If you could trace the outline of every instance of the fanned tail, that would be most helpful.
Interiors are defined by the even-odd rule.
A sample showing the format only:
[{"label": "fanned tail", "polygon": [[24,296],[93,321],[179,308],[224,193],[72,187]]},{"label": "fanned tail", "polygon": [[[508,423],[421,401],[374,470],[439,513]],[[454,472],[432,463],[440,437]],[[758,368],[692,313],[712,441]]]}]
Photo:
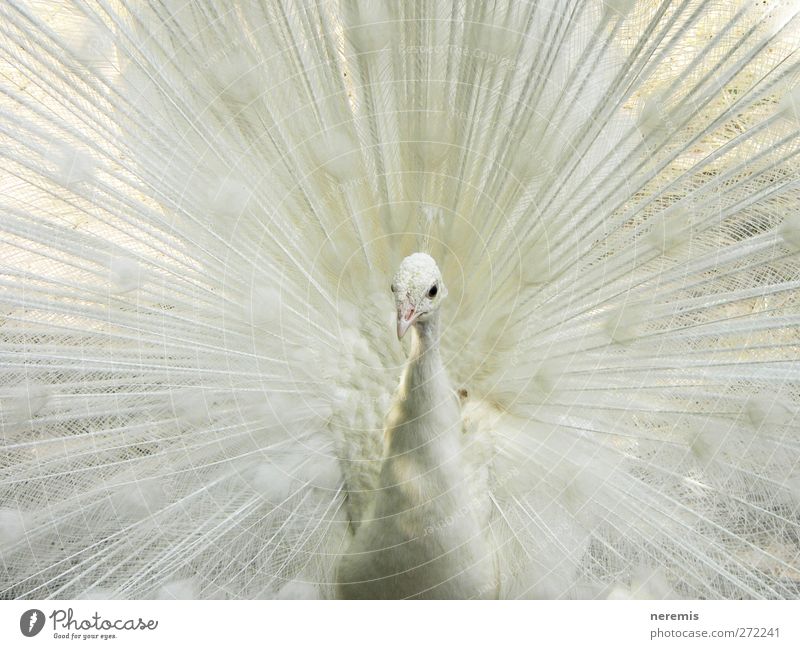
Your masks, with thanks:
[{"label": "fanned tail", "polygon": [[333,594],[333,564],[369,500],[381,449],[382,419],[405,356],[391,336],[390,274],[403,257],[421,247],[437,258],[450,290],[443,341],[448,373],[464,395],[465,435],[475,495],[496,553],[500,594],[506,597],[797,597],[799,581],[798,349],[800,96],[797,10],[691,0],[511,3],[392,3],[375,0],[315,3],[59,3],[11,1],[0,7],[0,559],[0,597],[324,597]]}]

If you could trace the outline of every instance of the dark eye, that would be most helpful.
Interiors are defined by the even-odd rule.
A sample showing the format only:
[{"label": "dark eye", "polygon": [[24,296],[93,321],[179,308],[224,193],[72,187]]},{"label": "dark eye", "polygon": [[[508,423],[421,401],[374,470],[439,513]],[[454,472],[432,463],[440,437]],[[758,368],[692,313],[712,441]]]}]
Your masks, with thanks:
[{"label": "dark eye", "polygon": [[438,287],[435,283],[429,290],[427,294],[428,298],[432,298],[436,296],[438,292]]},{"label": "dark eye", "polygon": [[391,292],[395,293],[395,288],[394,284],[391,284],[390,288]]}]

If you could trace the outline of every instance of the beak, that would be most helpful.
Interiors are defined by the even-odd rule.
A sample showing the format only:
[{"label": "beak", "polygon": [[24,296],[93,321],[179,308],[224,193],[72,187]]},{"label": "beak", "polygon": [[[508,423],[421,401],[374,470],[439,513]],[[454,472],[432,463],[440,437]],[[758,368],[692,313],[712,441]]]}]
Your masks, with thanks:
[{"label": "beak", "polygon": [[402,339],[406,332],[416,319],[417,315],[415,307],[407,304],[405,304],[398,309],[397,324],[397,332],[398,340]]}]

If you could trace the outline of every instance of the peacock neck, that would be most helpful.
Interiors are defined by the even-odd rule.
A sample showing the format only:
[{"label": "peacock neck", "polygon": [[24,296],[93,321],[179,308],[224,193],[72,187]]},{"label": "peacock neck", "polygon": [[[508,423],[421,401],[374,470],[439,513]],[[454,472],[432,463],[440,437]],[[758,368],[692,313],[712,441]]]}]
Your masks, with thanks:
[{"label": "peacock neck", "polygon": [[442,444],[449,444],[456,435],[460,418],[446,372],[439,351],[439,314],[434,312],[424,321],[417,321],[414,325],[414,337],[411,353],[401,383],[402,398],[398,405],[402,411],[402,419],[412,424],[391,432],[388,441],[390,455],[412,453],[419,454],[437,454]]},{"label": "peacock neck", "polygon": [[429,315],[427,319],[423,321],[418,321],[413,325],[414,337],[411,355],[409,361],[409,365],[415,364],[420,365],[422,369],[432,364],[441,364],[439,353],[439,316],[438,311]]},{"label": "peacock neck", "polygon": [[407,400],[416,407],[418,413],[423,408],[432,407],[442,391],[442,386],[447,386],[448,382],[439,351],[439,315],[437,311],[423,321],[417,321],[413,327],[413,339],[411,352],[404,377],[404,387]]}]

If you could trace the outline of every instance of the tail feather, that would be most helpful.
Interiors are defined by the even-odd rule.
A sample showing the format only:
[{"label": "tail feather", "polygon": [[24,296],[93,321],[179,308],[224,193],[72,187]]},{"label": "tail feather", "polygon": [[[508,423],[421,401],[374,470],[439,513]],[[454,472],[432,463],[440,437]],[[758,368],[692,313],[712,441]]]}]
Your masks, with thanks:
[{"label": "tail feather", "polygon": [[799,139],[797,9],[692,0],[401,5],[357,0],[333,4],[117,3],[8,2],[1,8],[3,40],[0,68],[0,355],[0,594],[4,597],[326,597],[334,594],[333,564],[368,507],[382,452],[382,421],[405,356],[392,337],[391,272],[406,254],[424,248],[439,261],[450,291],[443,338],[448,374],[463,393],[465,454],[474,504],[494,548],[498,580],[486,587],[506,597],[797,597],[800,582],[797,328]]}]

